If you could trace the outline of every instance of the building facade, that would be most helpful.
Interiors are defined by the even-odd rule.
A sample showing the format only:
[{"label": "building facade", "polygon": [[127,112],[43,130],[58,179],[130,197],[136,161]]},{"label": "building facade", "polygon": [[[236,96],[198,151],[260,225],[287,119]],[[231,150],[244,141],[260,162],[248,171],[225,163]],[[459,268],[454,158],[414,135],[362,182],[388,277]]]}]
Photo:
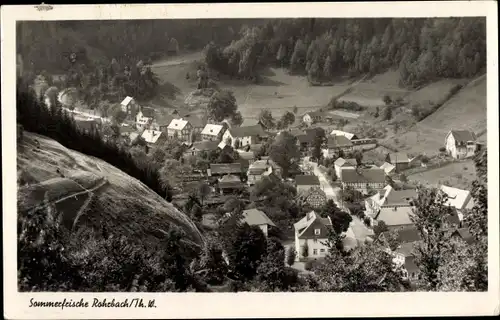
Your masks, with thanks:
[{"label": "building facade", "polygon": [[310,211],[300,220],[294,224],[295,236],[295,242],[296,260],[301,260],[319,258],[325,257],[327,255],[328,251],[327,241],[329,232],[332,224],[329,218],[320,218],[314,211]]},{"label": "building facade", "polygon": [[477,139],[474,133],[470,131],[462,130],[451,130],[447,135],[445,139],[445,144],[446,152],[451,156],[456,159],[463,159],[471,157],[474,155],[477,149]]}]

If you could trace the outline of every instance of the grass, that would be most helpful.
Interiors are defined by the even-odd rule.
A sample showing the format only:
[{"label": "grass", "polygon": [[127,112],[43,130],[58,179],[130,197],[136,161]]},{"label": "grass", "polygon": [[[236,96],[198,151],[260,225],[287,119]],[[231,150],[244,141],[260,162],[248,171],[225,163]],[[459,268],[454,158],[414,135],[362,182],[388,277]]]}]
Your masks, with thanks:
[{"label": "grass", "polygon": [[[153,240],[162,235],[156,235],[162,230],[168,231],[172,228],[180,229],[187,235],[187,239],[199,244],[203,241],[201,234],[192,221],[183,213],[147,187],[142,183],[102,160],[79,153],[66,148],[54,141],[43,136],[25,132],[25,140],[21,143],[24,147],[18,149],[18,160],[19,170],[27,171],[37,167],[45,174],[36,176],[47,180],[31,185],[19,186],[18,203],[24,204],[23,208],[43,202],[45,191],[49,191],[50,199],[55,199],[59,197],[83,190],[76,182],[68,178],[61,178],[56,171],[58,169],[67,176],[86,185],[91,185],[101,179],[106,179],[109,183],[94,192],[94,197],[82,216],[78,219],[78,223],[98,230],[104,225],[109,229],[138,241],[148,239]],[[59,206],[65,215],[74,215],[85,201],[85,196],[61,202]],[[26,145],[35,138],[40,142],[40,148],[46,152],[36,152]],[[66,165],[69,157],[71,165]]]},{"label": "grass", "polygon": [[467,160],[462,162],[454,162],[441,167],[410,175],[407,177],[410,181],[432,186],[433,185],[444,184],[450,186],[464,189],[468,189],[470,187],[470,183],[477,178],[474,164],[472,160]]}]

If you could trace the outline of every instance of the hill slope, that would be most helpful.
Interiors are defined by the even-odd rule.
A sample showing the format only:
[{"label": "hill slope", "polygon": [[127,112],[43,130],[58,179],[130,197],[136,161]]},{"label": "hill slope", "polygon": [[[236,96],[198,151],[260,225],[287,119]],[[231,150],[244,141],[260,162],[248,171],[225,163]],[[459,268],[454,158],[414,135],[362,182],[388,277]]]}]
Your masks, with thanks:
[{"label": "hill slope", "polygon": [[202,244],[203,237],[195,225],[187,216],[143,184],[102,160],[82,154],[64,147],[55,141],[40,135],[25,132],[23,139],[18,145],[17,161],[18,179],[18,211],[28,211],[43,204],[47,200],[54,204],[62,216],[62,223],[70,229],[77,229],[80,225],[98,230],[104,227],[111,232],[125,235],[129,238],[141,241],[155,241],[166,231],[175,228],[183,231],[186,236],[185,240],[198,245]]},{"label": "hill slope", "polygon": [[[397,149],[409,152],[426,152],[428,155],[437,153],[439,148],[444,146],[444,140],[447,133],[452,129],[465,129],[474,131],[479,136],[479,140],[485,141],[487,124],[486,117],[486,98],[486,76],[484,75],[472,81],[461,89],[460,91],[429,116],[419,122],[408,131],[397,136],[398,143],[392,142]],[[392,136],[389,140],[395,140]]]}]

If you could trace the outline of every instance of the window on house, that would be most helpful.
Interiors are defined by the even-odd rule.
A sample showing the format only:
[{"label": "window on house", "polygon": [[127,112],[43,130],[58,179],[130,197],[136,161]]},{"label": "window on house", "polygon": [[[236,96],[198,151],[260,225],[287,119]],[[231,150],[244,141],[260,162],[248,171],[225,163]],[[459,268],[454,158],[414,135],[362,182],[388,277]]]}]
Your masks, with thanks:
[{"label": "window on house", "polygon": [[313,242],[316,243],[319,241],[317,239],[313,239]]},{"label": "window on house", "polygon": [[323,253],[325,252],[325,249],[320,249],[320,252]]},{"label": "window on house", "polygon": [[317,255],[317,249],[313,249],[313,255]]},{"label": "window on house", "polygon": [[315,229],[314,232],[315,235],[320,235],[320,229]]}]

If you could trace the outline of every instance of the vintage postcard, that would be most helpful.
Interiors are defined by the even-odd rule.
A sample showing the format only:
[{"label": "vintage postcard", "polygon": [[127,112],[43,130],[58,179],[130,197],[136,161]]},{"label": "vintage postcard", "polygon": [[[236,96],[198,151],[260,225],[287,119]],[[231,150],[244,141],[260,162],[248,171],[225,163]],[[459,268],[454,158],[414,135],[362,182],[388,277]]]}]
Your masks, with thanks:
[{"label": "vintage postcard", "polygon": [[3,235],[4,245],[4,316],[9,319],[194,318],[491,315],[499,314],[498,39],[497,3],[493,1],[440,1],[432,2],[77,5],[3,6],[1,10]]}]

